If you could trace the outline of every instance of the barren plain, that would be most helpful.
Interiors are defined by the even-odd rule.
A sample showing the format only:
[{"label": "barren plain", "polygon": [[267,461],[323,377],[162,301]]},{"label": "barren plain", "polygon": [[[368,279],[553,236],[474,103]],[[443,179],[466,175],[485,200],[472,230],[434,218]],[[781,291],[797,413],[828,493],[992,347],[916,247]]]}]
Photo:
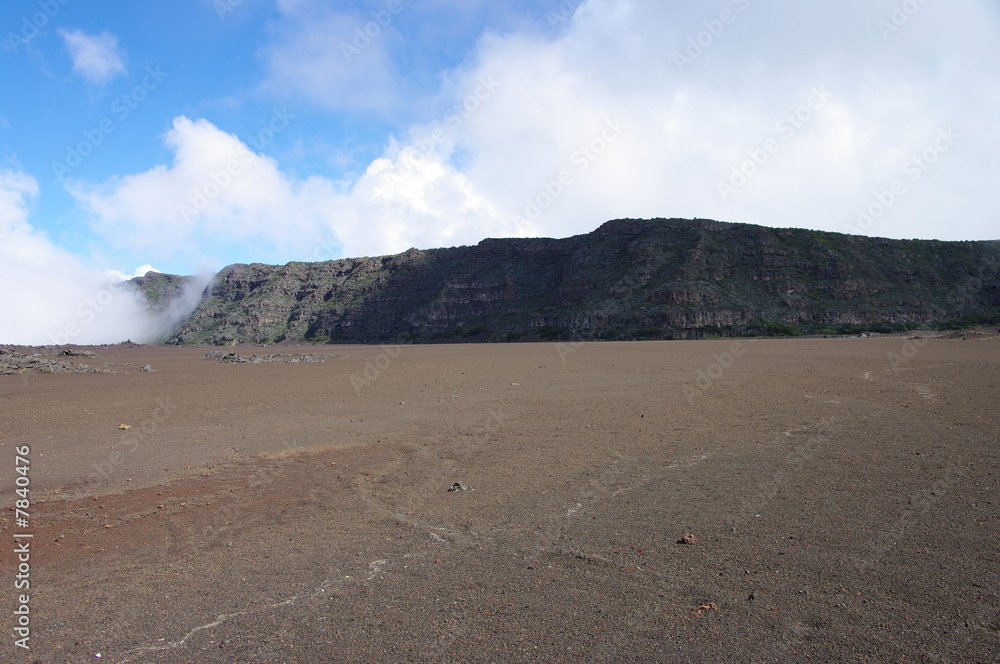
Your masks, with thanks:
[{"label": "barren plain", "polygon": [[[118,372],[0,375],[3,516],[2,660],[47,663],[426,662],[996,662],[1000,658],[998,485],[1000,340],[870,338],[625,343],[227,348],[243,356],[285,355],[260,363],[206,360],[207,347],[101,346],[84,362]],[[16,533],[30,533],[30,652],[14,645]],[[30,526],[15,524],[15,448],[30,446]]]}]

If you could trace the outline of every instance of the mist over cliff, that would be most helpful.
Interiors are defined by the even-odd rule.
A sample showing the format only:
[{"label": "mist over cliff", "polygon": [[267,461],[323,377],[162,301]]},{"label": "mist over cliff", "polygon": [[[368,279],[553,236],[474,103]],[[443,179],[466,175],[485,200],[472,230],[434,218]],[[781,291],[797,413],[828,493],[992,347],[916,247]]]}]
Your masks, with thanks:
[{"label": "mist over cliff", "polygon": [[487,239],[474,246],[409,251],[396,255],[307,263],[230,265],[217,274],[195,310],[169,337],[169,343],[271,343],[283,341],[354,342],[462,340],[692,338],[714,335],[832,333],[867,329],[904,329],[919,324],[965,317],[988,320],[1000,314],[1000,241],[956,242],[887,239],[701,220],[612,220],[590,233],[562,239]]}]

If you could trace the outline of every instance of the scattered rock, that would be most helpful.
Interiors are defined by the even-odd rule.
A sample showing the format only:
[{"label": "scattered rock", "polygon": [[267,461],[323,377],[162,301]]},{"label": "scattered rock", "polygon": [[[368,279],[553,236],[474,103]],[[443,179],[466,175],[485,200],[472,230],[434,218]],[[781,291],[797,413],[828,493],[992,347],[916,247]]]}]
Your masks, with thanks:
[{"label": "scattered rock", "polygon": [[474,489],[470,486],[462,482],[455,482],[448,490],[448,492],[467,491],[473,491]]},{"label": "scattered rock", "polygon": [[72,356],[86,357],[92,359],[99,359],[97,355],[91,351],[83,351],[71,349],[67,349],[62,350],[59,354],[63,356]]},{"label": "scattered rock", "polygon": [[718,606],[714,603],[710,602],[701,605],[698,607],[697,612],[700,613],[704,611],[713,610],[717,610]]},{"label": "scattered rock", "polygon": [[[992,329],[979,327],[979,328],[973,327],[954,331],[940,336],[941,339],[958,339],[962,340],[975,339],[993,339],[997,338],[997,334],[993,333]],[[999,329],[996,333],[1000,333]]]},{"label": "scattered rock", "polygon": [[203,358],[204,360],[213,359],[219,362],[226,363],[242,363],[250,361],[251,359],[232,351],[220,351],[208,352]]},{"label": "scattered rock", "polygon": [[691,534],[685,534],[676,542],[679,544],[684,544],[691,545],[696,544],[700,541],[695,535]]},{"label": "scattered rock", "polygon": [[257,364],[274,362],[283,363],[321,363],[329,359],[346,357],[338,355],[294,354],[276,354],[260,356],[256,355],[245,356],[233,351],[218,350],[210,352],[202,358],[206,360],[211,359],[224,363],[248,363]]},{"label": "scattered rock", "polygon": [[148,372],[153,371],[153,370],[150,364],[143,365],[145,366],[140,367],[139,371],[144,372]]},{"label": "scattered rock", "polygon": [[10,375],[36,373],[117,373],[114,369],[94,367],[81,363],[73,363],[78,358],[96,359],[100,357],[90,351],[85,351],[70,349],[59,350],[46,348],[38,349],[44,351],[28,355],[18,351],[13,347],[0,348],[0,375]]},{"label": "scattered rock", "polygon": [[131,425],[125,424],[124,423],[119,425],[118,429],[123,430],[129,430],[133,428]]}]

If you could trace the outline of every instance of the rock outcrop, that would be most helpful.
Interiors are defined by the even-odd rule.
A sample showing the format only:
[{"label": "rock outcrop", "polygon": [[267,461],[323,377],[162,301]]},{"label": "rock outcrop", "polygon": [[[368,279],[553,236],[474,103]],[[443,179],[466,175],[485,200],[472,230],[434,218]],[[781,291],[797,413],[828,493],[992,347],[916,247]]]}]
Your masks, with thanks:
[{"label": "rock outcrop", "polygon": [[991,318],[1000,313],[1000,241],[970,242],[898,240],[700,220],[611,220],[590,234],[561,239],[487,239],[474,246],[407,251],[399,255],[309,263],[230,265],[216,276],[196,310],[171,336],[171,343],[271,343],[287,340],[325,342],[421,342],[446,339],[511,340],[529,338],[695,338],[708,335],[774,334],[892,328],[972,316]]},{"label": "rock outcrop", "polygon": [[197,282],[197,278],[190,276],[179,276],[152,271],[148,271],[144,276],[133,278],[126,282],[127,286],[135,288],[143,295],[149,308],[155,311],[162,311],[168,309],[171,303],[185,296],[186,289]]}]

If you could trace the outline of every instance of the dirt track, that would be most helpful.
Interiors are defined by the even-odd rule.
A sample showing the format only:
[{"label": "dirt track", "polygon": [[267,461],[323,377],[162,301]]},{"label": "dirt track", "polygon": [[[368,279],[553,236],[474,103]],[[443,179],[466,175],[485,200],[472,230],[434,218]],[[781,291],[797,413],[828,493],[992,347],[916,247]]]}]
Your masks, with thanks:
[{"label": "dirt track", "polygon": [[[15,601],[13,533],[32,532],[30,653],[4,639],[3,660],[31,662],[995,662],[1000,658],[998,485],[1000,340],[933,340],[911,347],[901,338],[681,342],[237,349],[241,354],[312,353],[336,355],[322,363],[225,364],[201,359],[210,348],[92,347],[103,361],[153,367],[146,372],[0,376],[4,506],[14,504],[14,447],[30,444],[31,528],[19,529],[5,509],[0,552],[4,564],[2,633],[11,634]],[[688,532],[698,543],[677,543]]]}]

